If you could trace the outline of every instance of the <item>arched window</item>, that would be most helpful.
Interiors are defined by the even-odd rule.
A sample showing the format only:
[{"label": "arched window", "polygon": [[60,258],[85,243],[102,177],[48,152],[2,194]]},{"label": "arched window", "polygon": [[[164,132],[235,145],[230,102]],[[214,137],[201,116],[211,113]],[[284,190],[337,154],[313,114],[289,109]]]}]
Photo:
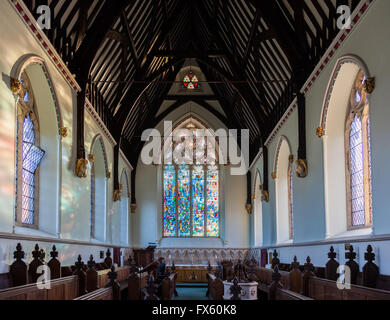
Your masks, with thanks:
[{"label": "arched window", "polygon": [[275,179],[276,203],[276,213],[277,235],[277,243],[284,243],[293,240],[293,172],[292,167],[293,157],[291,154],[289,143],[285,137],[281,137],[278,144],[275,157],[273,178]]},{"label": "arched window", "polygon": [[[190,122],[185,128],[192,138],[188,139],[188,134],[182,141],[171,143],[172,151],[165,154],[165,164],[163,170],[163,237],[220,237],[220,210],[219,197],[220,185],[219,169],[216,163],[215,146],[211,143],[207,143],[205,138],[200,139],[197,135],[197,130],[203,130]],[[199,144],[212,152],[204,151],[203,156],[199,154]],[[177,135],[174,131],[173,136]]]},{"label": "arched window", "polygon": [[324,177],[326,232],[326,238],[349,236],[348,231],[354,231],[353,235],[366,235],[372,233],[371,184],[371,177],[369,111],[368,94],[365,89],[365,81],[369,74],[368,70],[364,63],[356,56],[349,55],[340,58],[335,65],[324,99],[320,121],[320,125],[317,130],[317,135],[322,139],[324,162]]},{"label": "arched window", "polygon": [[16,201],[16,223],[21,226],[25,226],[38,228],[38,204],[39,190],[38,186],[39,182],[39,166],[46,152],[39,147],[39,130],[38,119],[36,114],[34,98],[29,79],[26,73],[24,72],[19,80],[22,87],[19,96],[18,102],[17,137],[16,188],[17,192]]},{"label": "arched window", "polygon": [[125,246],[129,245],[130,226],[129,211],[129,194],[128,177],[126,171],[124,170],[122,174],[121,181],[121,191],[122,197],[121,195],[120,212],[120,244]]},{"label": "arched window", "polygon": [[200,86],[199,80],[196,74],[194,74],[191,70],[189,73],[184,76],[183,81],[182,88],[185,89],[192,90],[196,89],[200,89],[201,85]]},{"label": "arched window", "polygon": [[369,104],[367,98],[367,94],[364,89],[364,83],[366,79],[364,72],[360,71],[353,86],[351,94],[349,110],[347,117],[345,129],[346,153],[346,175],[347,197],[347,217],[348,227],[351,229],[366,227],[370,227],[372,223],[371,176],[370,141],[369,116]]},{"label": "arched window", "polygon": [[260,174],[261,173],[257,172],[255,182],[255,187],[254,185],[255,190],[254,195],[254,221],[253,226],[254,226],[253,230],[254,244],[255,247],[261,247],[263,244],[263,223],[262,218],[263,220],[262,213],[262,190]]},{"label": "arched window", "polygon": [[102,138],[98,136],[94,141],[92,147],[92,152],[89,157],[91,165],[91,201],[90,224],[90,234],[91,238],[102,242],[106,241],[106,178],[107,174],[106,165],[106,161],[103,142]]},{"label": "arched window", "polygon": [[292,160],[292,156],[290,156],[288,171],[288,205],[289,227],[289,231],[290,239],[293,239],[294,234],[293,223],[293,177]]}]

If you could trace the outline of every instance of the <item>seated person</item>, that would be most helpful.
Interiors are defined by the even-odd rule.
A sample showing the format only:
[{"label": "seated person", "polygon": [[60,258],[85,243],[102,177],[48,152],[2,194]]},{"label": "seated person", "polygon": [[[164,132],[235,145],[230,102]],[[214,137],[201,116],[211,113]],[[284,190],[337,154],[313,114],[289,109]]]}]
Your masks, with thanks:
[{"label": "seated person", "polygon": [[159,281],[163,280],[166,275],[166,266],[165,261],[163,257],[161,257],[157,260],[159,261],[159,266],[157,268],[157,275]]}]

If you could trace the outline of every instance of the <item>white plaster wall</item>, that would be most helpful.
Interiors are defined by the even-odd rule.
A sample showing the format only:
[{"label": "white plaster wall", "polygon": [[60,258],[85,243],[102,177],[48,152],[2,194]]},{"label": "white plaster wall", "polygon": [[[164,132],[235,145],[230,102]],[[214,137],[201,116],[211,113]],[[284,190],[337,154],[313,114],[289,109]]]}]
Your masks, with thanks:
[{"label": "white plaster wall", "polygon": [[[314,84],[306,94],[306,119],[307,155],[309,174],[305,179],[293,178],[294,188],[294,243],[299,244],[324,240],[326,236],[324,168],[323,151],[323,141],[316,136],[316,130],[320,123],[321,111],[326,91],[334,66],[339,58],[346,55],[355,55],[361,58],[367,66],[371,75],[376,78],[376,89],[370,97],[370,112],[371,134],[373,210],[373,235],[385,235],[390,234],[390,217],[388,213],[389,208],[388,185],[390,174],[387,170],[390,146],[390,132],[389,128],[390,110],[388,106],[390,99],[390,66],[388,59],[390,52],[389,30],[390,24],[388,17],[390,10],[390,2],[385,0],[375,0],[368,11],[354,28],[348,37],[341,45]],[[279,137],[283,134],[290,140],[292,151],[296,159],[296,151],[298,147],[298,124],[297,111],[296,109],[269,145],[269,174],[271,175],[275,147]],[[274,218],[275,206],[274,182],[269,176],[270,203],[263,203],[264,228],[265,240],[264,245],[277,243],[275,231],[276,223]],[[283,252],[290,252],[290,256],[286,257],[283,262],[291,262],[294,254],[302,254],[299,258],[302,263],[306,255],[313,255],[315,264],[322,265],[326,260],[329,244],[322,253],[317,247],[294,247],[290,249],[279,249]],[[386,275],[390,272],[383,262],[388,260],[389,242],[384,241],[371,243],[380,247],[379,252],[382,270]],[[332,209],[337,211],[343,221],[346,214],[345,209],[345,197],[332,203]],[[263,159],[261,158],[253,165],[252,174],[258,168],[262,173]],[[340,191],[343,186],[337,186],[334,181],[328,188],[336,187]],[[367,243],[361,244],[363,252],[371,236],[367,236]],[[337,157],[343,162],[343,155],[332,154]],[[343,224],[340,220],[340,226],[344,229]],[[322,258],[315,260],[320,254]],[[332,233],[339,233],[336,229]]]},{"label": "white plaster wall", "polygon": [[[8,30],[0,33],[0,42],[7,45],[0,45],[0,71],[1,75],[0,86],[0,151],[1,155],[0,162],[0,233],[14,233],[15,175],[16,102],[9,86],[9,75],[16,64],[23,56],[32,54],[43,58],[48,68],[58,100],[64,127],[68,128],[68,136],[60,141],[44,133],[53,130],[55,123],[51,110],[39,109],[39,115],[42,129],[41,136],[41,144],[44,149],[51,152],[44,161],[43,165],[56,152],[61,160],[57,166],[51,162],[52,166],[42,174],[40,178],[52,182],[41,190],[41,213],[47,213],[49,219],[42,222],[40,231],[44,231],[46,236],[58,237],[62,239],[81,241],[90,241],[90,171],[85,179],[78,179],[74,174],[76,159],[76,122],[75,124],[76,95],[21,19],[8,2],[4,1],[1,6],[0,15],[0,30]],[[85,115],[85,142],[86,152],[89,153],[92,140],[97,134],[102,134],[108,160],[108,169],[112,174],[113,152],[113,146],[86,110]],[[106,208],[107,222],[110,220],[118,203],[114,204],[112,199],[113,189],[113,178],[107,180]],[[13,251],[14,244],[2,247],[9,240],[0,240],[1,251],[8,255]],[[88,247],[77,246],[69,252],[69,259],[74,259],[73,250],[88,251]],[[124,161],[120,159],[120,172],[123,168],[132,171]],[[111,228],[107,223],[107,239],[111,240]],[[37,235],[35,231],[23,232],[28,234]],[[53,190],[58,191],[58,196],[54,195]],[[41,85],[34,82],[32,87]],[[61,182],[60,190],[56,187]],[[57,223],[61,227],[57,231]],[[45,101],[39,105],[45,105]]]}]

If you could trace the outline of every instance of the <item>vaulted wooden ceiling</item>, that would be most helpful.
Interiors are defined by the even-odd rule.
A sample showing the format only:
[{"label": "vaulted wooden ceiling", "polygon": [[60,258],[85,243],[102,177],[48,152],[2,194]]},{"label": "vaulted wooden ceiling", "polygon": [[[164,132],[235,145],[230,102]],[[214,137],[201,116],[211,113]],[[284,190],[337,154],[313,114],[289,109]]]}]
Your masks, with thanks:
[{"label": "vaulted wooden ceiling", "polygon": [[[39,5],[49,5],[52,10],[52,29],[44,31],[70,69],[100,116],[135,168],[142,145],[140,137],[144,129],[154,127],[161,118],[156,115],[186,58],[195,59],[205,75],[215,95],[206,100],[218,100],[226,115],[217,112],[202,98],[197,97],[197,103],[211,111],[230,128],[250,129],[251,160],[280,119],[338,32],[336,25],[337,16],[336,9],[339,5],[349,5],[352,10],[359,4],[358,0],[136,0],[23,0],[34,16]],[[165,114],[182,105],[189,97],[178,99]]]}]

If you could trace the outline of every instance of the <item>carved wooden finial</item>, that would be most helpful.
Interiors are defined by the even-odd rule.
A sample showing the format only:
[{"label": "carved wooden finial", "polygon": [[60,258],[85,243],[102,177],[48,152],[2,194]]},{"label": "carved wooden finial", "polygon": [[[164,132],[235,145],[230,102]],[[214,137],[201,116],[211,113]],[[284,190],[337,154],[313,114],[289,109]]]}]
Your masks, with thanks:
[{"label": "carved wooden finial", "polygon": [[349,251],[345,253],[345,258],[349,260],[346,263],[346,267],[347,265],[350,269],[351,273],[351,284],[357,284],[357,280],[359,272],[359,265],[354,261],[356,258],[356,254],[352,245],[350,245],[349,250]]},{"label": "carved wooden finial", "polygon": [[109,248],[106,253],[106,257],[111,257],[111,252]]},{"label": "carved wooden finial", "polygon": [[367,287],[374,288],[376,288],[378,279],[379,277],[379,267],[372,261],[375,261],[375,254],[373,253],[373,249],[371,245],[368,245],[367,250],[365,254],[365,260],[368,262],[364,265],[363,270],[363,285]]},{"label": "carved wooden finial", "polygon": [[234,277],[233,282],[233,286],[231,286],[230,291],[230,292],[232,295],[231,300],[241,300],[241,294],[242,288],[243,287],[239,286],[237,277]]},{"label": "carved wooden finial", "polygon": [[337,271],[339,267],[339,264],[335,259],[337,255],[335,252],[334,248],[332,245],[328,254],[328,258],[331,259],[327,262],[325,270],[326,278],[326,279],[330,280],[337,281],[338,277],[338,275]]},{"label": "carved wooden finial", "polygon": [[89,269],[93,269],[95,267],[96,263],[95,263],[93,255],[91,253],[89,261],[87,263]]},{"label": "carved wooden finial", "polygon": [[40,259],[41,257],[41,252],[38,244],[36,244],[34,248],[34,251],[32,253],[33,258],[36,259]]},{"label": "carved wooden finial", "polygon": [[84,261],[83,263],[81,255],[79,255],[77,261],[75,262],[75,266],[78,270],[82,270],[82,269],[84,265]]},{"label": "carved wooden finial", "polygon": [[23,250],[22,252],[22,247],[20,243],[18,243],[16,247],[16,251],[14,251],[14,259],[16,259],[18,261],[22,260],[23,258],[24,260],[25,254]]},{"label": "carved wooden finial", "polygon": [[281,280],[281,274],[280,274],[278,265],[277,264],[274,268],[274,270],[272,274],[272,280],[277,283],[278,282]]},{"label": "carved wooden finial", "polygon": [[308,256],[306,260],[306,263],[304,265],[304,271],[307,273],[314,273],[315,269],[314,265],[311,262],[311,258]]},{"label": "carved wooden finial", "polygon": [[294,270],[298,269],[300,265],[301,264],[297,261],[297,257],[295,255],[293,261],[291,264],[291,269]]},{"label": "carved wooden finial", "polygon": [[172,272],[175,272],[176,270],[176,268],[174,260],[173,259],[171,268]]},{"label": "carved wooden finial", "polygon": [[58,258],[58,253],[55,245],[53,245],[52,250],[50,253],[50,257],[54,259],[57,258]]},{"label": "carved wooden finial", "polygon": [[277,264],[278,266],[280,262],[280,261],[278,257],[278,254],[276,250],[274,250],[273,254],[273,258],[271,262],[272,268],[273,270]]}]

